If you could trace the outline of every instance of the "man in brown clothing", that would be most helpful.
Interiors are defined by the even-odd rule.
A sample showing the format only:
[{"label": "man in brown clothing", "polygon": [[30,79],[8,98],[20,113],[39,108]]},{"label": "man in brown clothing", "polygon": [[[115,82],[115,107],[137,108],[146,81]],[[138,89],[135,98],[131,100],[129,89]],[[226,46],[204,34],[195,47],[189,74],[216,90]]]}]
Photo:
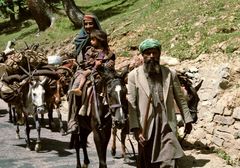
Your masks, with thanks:
[{"label": "man in brown clothing", "polygon": [[176,136],[176,117],[174,107],[174,100],[175,100],[182,114],[185,124],[185,132],[190,134],[192,127],[191,123],[192,119],[186,101],[181,90],[179,81],[174,71],[172,71],[168,68],[159,64],[161,52],[161,46],[158,40],[152,39],[146,39],[140,44],[139,48],[144,60],[144,64],[130,72],[128,76],[128,90],[129,112],[129,117],[130,131],[134,133],[135,137],[138,142],[138,150],[139,154],[138,161],[138,168],[176,168],[176,159],[181,158],[184,154]]}]

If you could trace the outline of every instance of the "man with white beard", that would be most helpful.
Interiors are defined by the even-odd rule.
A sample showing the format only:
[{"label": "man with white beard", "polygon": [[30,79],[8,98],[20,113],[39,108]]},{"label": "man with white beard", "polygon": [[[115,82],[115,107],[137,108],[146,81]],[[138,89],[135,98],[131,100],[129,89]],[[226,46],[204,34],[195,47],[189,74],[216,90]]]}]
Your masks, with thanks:
[{"label": "man with white beard", "polygon": [[135,69],[128,74],[128,90],[129,112],[129,117],[130,131],[134,133],[135,137],[138,142],[138,150],[139,154],[137,168],[176,168],[177,166],[176,160],[185,155],[180,145],[176,136],[176,118],[174,104],[174,100],[175,100],[180,110],[186,125],[185,130],[186,133],[190,133],[192,129],[192,124],[191,126],[192,119],[185,98],[182,93],[180,84],[176,73],[168,68],[160,64],[161,48],[160,41],[153,39],[146,39],[140,44],[139,49],[143,57],[144,64]]}]

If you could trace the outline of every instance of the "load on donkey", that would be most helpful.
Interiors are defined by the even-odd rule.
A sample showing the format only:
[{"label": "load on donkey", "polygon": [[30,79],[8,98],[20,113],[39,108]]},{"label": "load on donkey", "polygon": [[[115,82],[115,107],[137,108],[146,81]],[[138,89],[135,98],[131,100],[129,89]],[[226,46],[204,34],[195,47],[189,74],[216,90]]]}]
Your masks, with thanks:
[{"label": "load on donkey", "polygon": [[[21,99],[22,87],[25,82],[24,78],[31,76],[46,76],[48,79],[46,83],[45,88],[47,92],[46,101],[46,105],[48,110],[49,124],[50,129],[52,128],[53,120],[52,116],[53,108],[56,108],[59,116],[60,128],[63,132],[63,125],[61,119],[61,115],[59,109],[61,103],[61,99],[67,92],[69,83],[73,73],[75,67],[76,69],[76,65],[72,59],[62,61],[60,56],[59,58],[58,66],[47,64],[50,62],[44,51],[39,50],[39,46],[35,45],[29,46],[26,43],[26,49],[21,50],[17,51],[11,48],[12,42],[8,42],[8,44],[5,50],[0,56],[1,66],[0,94],[0,97],[6,102],[13,105]],[[19,111],[17,115],[18,120],[18,124],[23,124],[22,115]]]},{"label": "load on donkey", "polygon": [[[20,85],[22,85],[21,81],[27,75],[29,75],[29,71],[34,69],[37,67],[47,63],[45,58],[43,54],[34,50],[38,47],[37,46],[33,46],[22,51],[18,52],[16,51],[12,48],[10,47],[14,44],[10,41],[7,46],[5,50],[1,55],[1,86],[1,98],[7,102],[10,102],[20,95],[16,92],[19,92]],[[11,51],[9,52],[4,52],[6,51]]]}]

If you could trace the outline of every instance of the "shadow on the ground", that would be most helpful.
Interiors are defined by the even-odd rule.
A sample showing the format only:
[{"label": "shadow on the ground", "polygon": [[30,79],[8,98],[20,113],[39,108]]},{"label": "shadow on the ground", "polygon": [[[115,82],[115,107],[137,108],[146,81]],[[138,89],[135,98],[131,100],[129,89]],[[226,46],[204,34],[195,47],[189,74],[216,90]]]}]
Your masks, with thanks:
[{"label": "shadow on the ground", "polygon": [[[47,153],[52,151],[56,151],[56,154],[60,157],[65,157],[73,154],[73,153],[66,150],[67,149],[69,149],[69,143],[67,142],[63,142],[58,140],[46,138],[41,138],[41,150],[37,153]],[[31,142],[30,147],[31,151],[34,151],[34,147],[36,143],[36,139],[31,139]],[[15,146],[18,146],[24,148],[26,148],[26,144],[19,144]]]},{"label": "shadow on the ground", "polygon": [[[83,11],[90,11],[96,15],[99,19],[101,21],[118,14],[123,13],[131,6],[136,2],[138,1],[136,0],[120,0],[117,2],[112,1],[114,0],[110,0],[97,4],[101,7],[97,8],[94,6],[87,6],[83,7],[81,6],[77,6]],[[28,11],[24,11],[26,12],[22,18],[12,22],[8,20],[4,22],[0,22],[0,35],[6,34],[10,34],[21,31],[24,29],[29,27],[36,23],[32,20],[31,15],[32,14]],[[18,37],[16,38],[20,39],[28,35],[38,31],[38,28],[34,28],[31,30],[29,30]],[[51,6],[55,13],[60,14],[61,14],[60,10],[52,5],[53,6]],[[102,5],[103,7],[100,6]]]},{"label": "shadow on the ground", "polygon": [[214,148],[210,148],[202,143],[203,142],[197,141],[196,141],[193,143],[191,143],[185,140],[183,140],[183,142],[181,144],[183,149],[186,150],[190,150],[195,149],[199,150],[201,154],[208,154],[215,153],[213,149]]},{"label": "shadow on the ground", "polygon": [[[53,121],[54,125],[52,125],[52,127],[51,131],[54,132],[59,132],[60,130],[60,123],[58,118],[53,118]],[[49,121],[50,120],[46,119],[41,120],[40,118],[41,126],[47,129],[50,129],[49,125]],[[63,123],[63,129],[66,130],[67,128],[66,129],[67,125],[67,121],[62,121]]]},{"label": "shadow on the ground", "polygon": [[[53,119],[53,123],[51,131],[54,132],[59,132],[60,130],[60,124],[59,119],[54,117]],[[41,129],[42,128],[50,129],[49,124],[49,119],[47,118],[39,118],[39,121],[41,125]],[[29,116],[28,118],[28,122],[31,129],[36,129],[34,120],[32,116]],[[63,123],[63,127],[65,131],[67,126],[67,121],[62,121]]]},{"label": "shadow on the ground", "polygon": [[136,167],[137,166],[137,162],[136,157],[137,159],[137,153],[134,157],[133,153],[129,154],[131,153],[127,154],[130,155],[126,158],[128,159],[125,159],[124,164],[125,164]]},{"label": "shadow on the ground", "polygon": [[[187,155],[183,157],[177,161],[177,163],[179,167],[180,168],[187,168],[200,167],[204,167],[204,165],[205,165],[209,162],[211,161],[208,159],[197,159],[193,156],[191,155]],[[128,161],[123,164],[125,164],[135,167],[137,166],[137,159],[136,161],[135,157],[132,157],[131,159],[130,157]],[[137,158],[137,155],[136,156]]]},{"label": "shadow on the ground", "polygon": [[4,22],[0,22],[0,35],[7,34],[7,35],[10,34],[21,31],[21,30],[29,27],[34,23],[31,23],[30,18],[31,17],[26,17],[28,18],[25,18],[21,20],[17,20],[13,23],[9,21]]},{"label": "shadow on the ground", "polygon": [[108,6],[107,8],[101,9],[100,8],[93,10],[91,9],[95,6],[80,7],[83,11],[86,10],[86,11],[90,11],[96,15],[100,21],[102,21],[106,19],[115,15],[117,15],[121,13],[123,13],[131,6],[138,1],[134,0],[120,0],[116,3],[111,0],[108,1],[104,1],[106,2],[99,3],[99,6]]},{"label": "shadow on the ground", "polygon": [[5,115],[9,112],[5,109],[0,109],[0,117],[5,117]]},{"label": "shadow on the ground", "polygon": [[67,149],[69,149],[69,142],[64,142],[57,140],[53,139],[43,138],[42,141],[43,147],[42,145],[42,150],[40,152],[44,153],[45,152],[49,152],[54,150],[55,152],[56,150],[59,157],[64,157],[70,155],[72,155],[72,153],[68,151],[64,150]]},{"label": "shadow on the ground", "polygon": [[[180,168],[182,167],[186,168],[199,167],[203,167],[211,160],[207,159],[197,159],[193,156],[191,154],[186,156],[185,156],[179,160]],[[199,151],[199,154],[210,154],[215,153],[213,148],[210,148],[199,141],[195,141],[194,143],[191,143],[185,140],[184,139],[181,143],[182,147],[184,150],[184,151],[188,150],[192,150],[194,149]]]},{"label": "shadow on the ground", "polygon": [[124,158],[122,158],[124,157],[120,154],[113,156],[114,159],[123,159],[124,160],[124,164],[131,166],[137,167],[135,166],[137,166],[136,162],[138,154],[136,152],[135,154],[131,152],[127,152]]},{"label": "shadow on the ground", "polygon": [[[187,155],[178,160],[177,162],[179,166],[179,168],[187,168],[200,167],[204,167],[209,161],[210,163],[210,159],[197,159],[193,156],[190,154],[191,155]],[[214,151],[205,145],[198,141],[192,144],[185,140],[183,140],[182,144],[182,148],[185,150],[190,150],[197,149],[202,154],[209,154],[214,153]],[[137,163],[135,158],[137,158],[137,153],[135,157],[132,154],[132,157],[129,157],[129,159],[125,164],[136,167]]]},{"label": "shadow on the ground", "polygon": [[207,159],[197,159],[191,155],[186,155],[188,156],[185,156],[182,158],[178,160],[178,164],[179,168],[187,168],[200,167],[204,167],[204,165],[205,165],[211,160]]}]

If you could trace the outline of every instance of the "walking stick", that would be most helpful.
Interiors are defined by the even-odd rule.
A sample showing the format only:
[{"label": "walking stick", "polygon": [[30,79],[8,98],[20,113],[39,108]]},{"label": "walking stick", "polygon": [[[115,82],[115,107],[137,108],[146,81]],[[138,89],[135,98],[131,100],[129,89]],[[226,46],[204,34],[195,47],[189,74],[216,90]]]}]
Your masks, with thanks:
[{"label": "walking stick", "polygon": [[150,105],[152,98],[152,94],[150,93],[148,100],[146,111],[143,125],[142,134],[145,138],[147,123],[149,113]]},{"label": "walking stick", "polygon": [[183,141],[185,138],[187,134],[188,133],[184,133],[184,136],[181,138],[180,143],[181,147],[183,144],[182,145]]},{"label": "walking stick", "polygon": [[[146,130],[148,117],[149,115],[150,105],[152,98],[152,94],[150,93],[147,104],[145,116],[143,125],[142,134],[145,139],[146,137]],[[143,145],[139,143],[140,144],[137,146],[141,145],[139,146],[142,146],[137,148],[139,149],[138,153],[139,151],[139,156],[145,157],[144,158],[144,160],[146,160],[145,149]],[[141,164],[139,160],[137,160],[137,167],[141,167]]]},{"label": "walking stick", "polygon": [[137,158],[134,146],[128,134],[128,139],[130,143],[133,153],[134,156],[134,160],[137,160]]}]

